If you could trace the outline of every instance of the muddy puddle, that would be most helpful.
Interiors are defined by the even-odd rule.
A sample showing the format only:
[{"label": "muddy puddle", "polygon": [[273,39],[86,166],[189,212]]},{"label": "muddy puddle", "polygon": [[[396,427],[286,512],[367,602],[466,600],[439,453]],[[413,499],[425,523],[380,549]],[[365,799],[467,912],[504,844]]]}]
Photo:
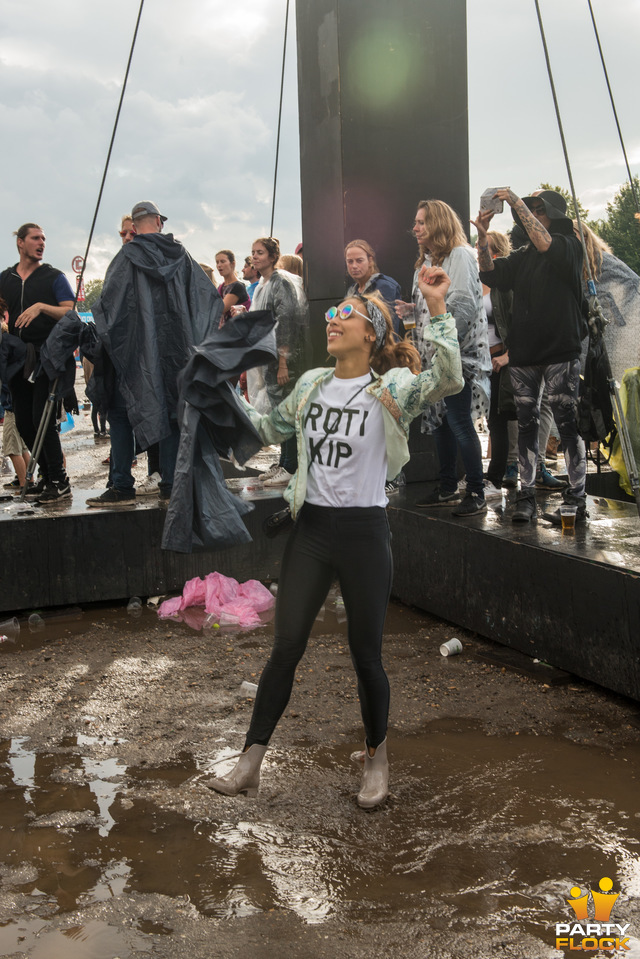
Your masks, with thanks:
[{"label": "muddy puddle", "polygon": [[[73,607],[56,610],[35,610],[18,617],[18,632],[0,629],[0,656],[57,643],[83,634],[91,623],[98,622],[107,635],[123,631],[129,634],[141,633],[150,626],[158,624],[157,608],[148,606],[144,597],[141,608],[129,608],[124,602],[116,607],[97,604],[86,608]],[[346,634],[346,614],[339,590],[334,586],[320,610],[311,635],[322,635],[329,631],[335,634]],[[388,632],[399,632],[420,627],[424,620],[424,614],[396,602],[390,602],[385,627]],[[209,618],[202,607],[190,607],[176,617],[163,621],[165,627],[181,630],[187,636],[191,630],[200,631],[207,628]],[[216,626],[215,633],[209,628],[212,639],[243,635],[269,638],[272,634],[273,609],[261,614],[262,626],[252,630],[231,625]],[[272,587],[277,593],[277,583]],[[139,598],[131,597],[135,601],[140,602]]]},{"label": "muddy puddle", "polygon": [[[0,954],[52,959],[87,959],[144,954],[147,938],[172,934],[171,926],[152,920],[141,921],[124,942],[120,930],[95,921],[47,931],[49,919],[119,897],[154,895],[189,901],[201,916],[220,918],[245,917],[274,910],[290,910],[306,923],[389,921],[412,917],[433,930],[518,928],[551,946],[556,922],[566,921],[566,899],[572,886],[609,876],[620,895],[616,913],[621,917],[640,893],[640,815],[637,802],[640,747],[626,747],[616,755],[556,738],[520,735],[488,737],[477,723],[441,719],[413,735],[392,737],[393,796],[384,810],[365,815],[354,806],[359,773],[345,746],[325,747],[303,743],[287,752],[273,748],[265,765],[261,798],[231,800],[207,794],[205,817],[168,810],[158,798],[173,793],[188,804],[190,794],[202,797],[204,775],[223,772],[229,748],[221,746],[204,765],[186,751],[176,762],[160,768],[128,767],[119,757],[119,742],[79,735],[52,742],[48,752],[33,753],[25,736],[0,742],[0,855],[3,890],[29,898],[25,918],[0,925]],[[640,943],[631,936],[626,956],[640,956]],[[291,803],[303,805],[303,825]]]}]

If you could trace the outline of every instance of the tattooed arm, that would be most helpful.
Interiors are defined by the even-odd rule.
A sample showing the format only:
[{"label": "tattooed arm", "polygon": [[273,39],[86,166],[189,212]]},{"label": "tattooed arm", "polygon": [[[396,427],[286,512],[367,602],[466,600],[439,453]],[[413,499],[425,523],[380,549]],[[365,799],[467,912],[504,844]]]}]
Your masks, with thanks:
[{"label": "tattooed arm", "polygon": [[526,231],[531,241],[539,252],[545,252],[549,249],[552,239],[548,231],[533,214],[522,200],[509,188],[502,188],[497,190],[494,196],[507,202],[517,214],[523,227]]},{"label": "tattooed arm", "polygon": [[476,220],[471,220],[471,222],[476,228],[478,233],[477,242],[477,251],[478,267],[480,271],[492,271],[494,267],[493,259],[489,247],[488,239],[487,235],[491,220],[495,214],[490,210],[480,210]]}]

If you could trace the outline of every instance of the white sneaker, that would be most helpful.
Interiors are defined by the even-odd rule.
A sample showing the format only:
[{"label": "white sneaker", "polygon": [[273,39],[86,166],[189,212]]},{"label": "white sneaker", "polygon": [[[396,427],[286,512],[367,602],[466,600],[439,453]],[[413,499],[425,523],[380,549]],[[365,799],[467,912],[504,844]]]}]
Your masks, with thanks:
[{"label": "white sneaker", "polygon": [[258,479],[263,482],[266,480],[271,479],[275,472],[280,468],[277,462],[271,465],[268,470],[258,475]]},{"label": "white sneaker", "polygon": [[153,474],[149,475],[140,483],[136,487],[136,494],[139,496],[156,495],[159,491],[159,484],[161,480],[160,473],[154,472]]},{"label": "white sneaker", "polygon": [[488,499],[502,497],[502,490],[496,487],[491,481],[485,480],[484,485],[484,493],[485,499]]},{"label": "white sneaker", "polygon": [[290,473],[282,467],[277,467],[269,479],[265,480],[263,484],[265,488],[283,487],[287,486],[293,474]]}]

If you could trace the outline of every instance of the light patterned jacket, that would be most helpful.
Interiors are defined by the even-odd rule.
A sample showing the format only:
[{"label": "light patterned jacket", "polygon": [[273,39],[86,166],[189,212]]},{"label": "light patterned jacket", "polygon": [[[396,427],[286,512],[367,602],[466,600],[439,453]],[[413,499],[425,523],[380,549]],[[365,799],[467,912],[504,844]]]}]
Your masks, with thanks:
[{"label": "light patterned jacket", "polygon": [[[450,312],[434,318],[423,329],[423,336],[433,349],[430,368],[416,375],[405,367],[396,367],[381,375],[373,374],[374,378],[365,390],[382,403],[387,459],[387,478],[394,478],[410,458],[408,444],[409,424],[429,405],[446,396],[460,392],[464,384],[456,326]],[[266,444],[280,443],[295,434],[297,439],[298,468],[283,494],[295,518],[304,502],[307,489],[308,453],[304,435],[304,411],[322,382],[333,376],[335,372],[329,368],[317,368],[306,372],[299,378],[289,396],[268,414],[261,415],[243,400],[246,411]]]}]

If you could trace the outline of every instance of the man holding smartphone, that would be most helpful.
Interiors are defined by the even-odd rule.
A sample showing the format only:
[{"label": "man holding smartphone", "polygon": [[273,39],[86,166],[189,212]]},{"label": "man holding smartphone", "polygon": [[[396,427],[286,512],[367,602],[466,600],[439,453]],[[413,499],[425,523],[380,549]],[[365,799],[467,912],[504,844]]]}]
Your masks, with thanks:
[{"label": "man holding smartphone", "polygon": [[[577,408],[580,368],[579,360],[584,323],[582,312],[582,247],[573,232],[573,223],[566,213],[566,202],[560,194],[549,190],[521,199],[509,187],[495,190],[494,199],[508,202],[515,221],[526,233],[529,243],[505,257],[492,260],[486,234],[494,213],[492,209],[481,209],[474,224],[478,232],[478,259],[481,280],[487,287],[513,291],[513,313],[509,339],[510,371],[519,426],[518,452],[521,487],[512,521],[527,522],[536,516],[535,481],[537,459],[541,385],[543,380],[547,383],[552,410],[561,436],[569,478],[569,488],[562,493],[566,504],[577,506],[577,523],[587,518],[585,487],[586,471],[586,448],[577,428]],[[543,515],[555,525],[561,525],[559,511]]]}]

